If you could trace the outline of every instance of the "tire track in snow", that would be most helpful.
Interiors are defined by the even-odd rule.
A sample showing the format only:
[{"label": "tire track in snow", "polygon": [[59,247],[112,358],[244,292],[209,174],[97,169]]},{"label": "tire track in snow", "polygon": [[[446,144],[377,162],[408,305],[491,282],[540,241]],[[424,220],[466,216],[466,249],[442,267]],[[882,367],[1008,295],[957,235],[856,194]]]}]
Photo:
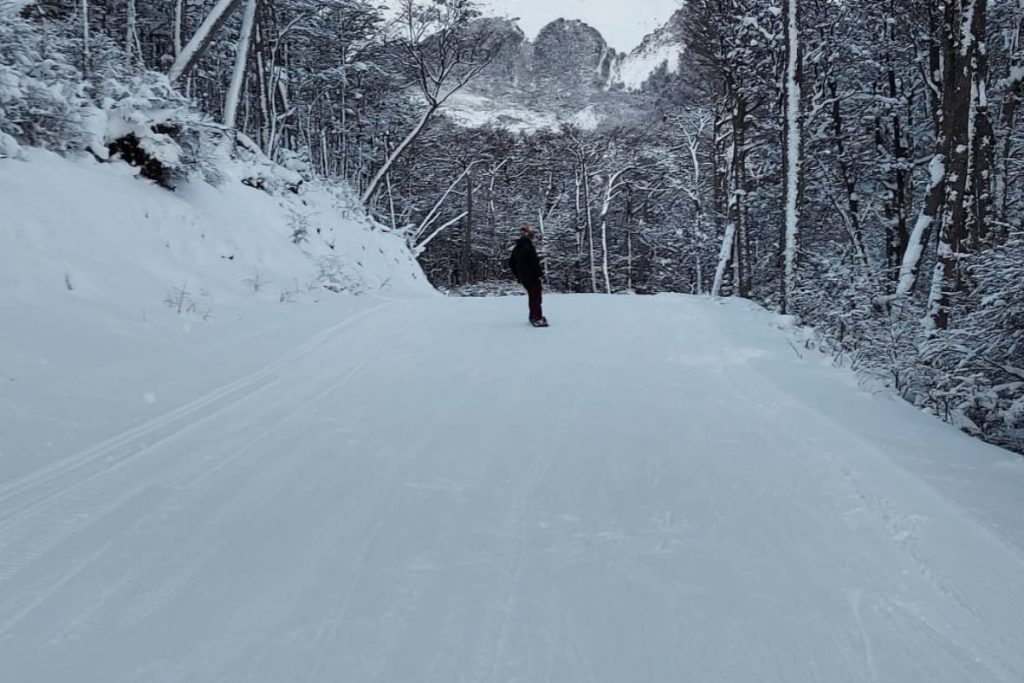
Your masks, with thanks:
[{"label": "tire track in snow", "polygon": [[62,588],[68,584],[91,564],[111,549],[113,543],[106,543],[79,561],[69,570],[63,573],[59,578],[44,589],[40,590],[19,606],[15,604],[15,611],[5,620],[0,625],[0,641],[5,637],[18,623],[51,598]]},{"label": "tire track in snow", "polygon": [[545,460],[538,455],[527,485],[513,506],[515,530],[517,541],[517,548],[515,564],[506,592],[499,607],[501,614],[500,628],[496,640],[490,678],[493,683],[500,682],[499,670],[505,652],[509,626],[516,608],[516,596],[521,590],[523,569],[528,551],[528,516],[530,508],[530,499],[537,489],[544,470]]},{"label": "tire track in snow", "polygon": [[[516,549],[511,558],[512,569],[504,573],[496,595],[490,601],[487,611],[487,624],[480,628],[480,637],[483,642],[479,644],[475,657],[476,670],[471,680],[496,682],[502,680],[500,670],[507,646],[509,628],[517,606],[516,595],[520,593],[524,568],[529,552],[529,523],[530,499],[538,487],[545,469],[546,459],[538,454],[529,473],[524,479],[510,504],[501,530],[497,537],[515,539]],[[505,567],[508,561],[503,559],[498,566]]]},{"label": "tire track in snow", "polygon": [[[15,534],[0,535],[0,543],[6,552],[6,560],[0,557],[0,584],[23,572],[35,561],[45,556],[67,538],[96,520],[122,508],[128,501],[142,496],[149,489],[149,482],[143,481],[121,496],[110,497],[104,495],[106,480],[102,475],[111,473],[115,467],[89,477],[88,484],[68,487],[74,494],[60,497],[58,510],[31,519],[35,524],[22,525]],[[297,385],[296,391],[279,394],[276,400],[261,410],[262,414],[283,416],[272,419],[257,433],[186,485],[185,490],[191,489],[225,468],[267,437],[302,414],[324,397],[350,382],[364,369],[366,363],[361,361],[346,372],[330,380],[326,386],[299,400],[295,398],[309,388],[304,384]],[[184,590],[213,556],[218,548],[212,548],[190,560],[185,567],[159,587],[139,595],[120,621],[121,625],[135,626],[172,602],[176,594]],[[5,627],[9,629],[49,599],[53,592],[79,574],[104,553],[97,553],[85,558],[70,575],[61,578],[27,608],[19,611],[17,618]],[[19,541],[27,541],[30,546],[15,553]],[[46,503],[33,506],[33,512]],[[228,410],[228,405],[217,413]],[[109,550],[110,542],[103,548]]]},{"label": "tire track in snow", "polygon": [[[167,413],[105,440],[95,445],[0,487],[0,534],[17,518],[96,476],[152,451],[175,436],[193,429],[242,401],[278,383],[287,369],[355,323],[391,305],[390,301],[349,316],[331,327],[315,335],[277,360],[256,371],[225,385]],[[206,416],[196,420],[201,413]]]},{"label": "tire track in snow", "polygon": [[172,603],[176,595],[183,591],[209,562],[212,557],[221,549],[218,545],[207,549],[197,557],[191,558],[183,569],[174,573],[164,580],[160,586],[154,589],[137,595],[125,614],[120,621],[119,626],[131,628],[137,626],[164,607]]},{"label": "tire track in snow", "polygon": [[[123,508],[133,500],[144,500],[151,487],[150,479],[144,480],[128,489],[109,486],[109,475],[138,458],[132,456],[93,473],[34,502],[0,524],[0,585],[7,583],[58,547],[63,541],[97,521]],[[352,380],[362,370],[364,363],[360,363],[295,405],[296,395],[307,389],[307,385],[298,385],[298,392],[281,393],[266,412],[269,416],[285,413],[283,417],[272,419],[266,427],[189,484],[189,489],[224,468],[272,432],[296,417],[326,395]],[[16,607],[25,597],[25,590],[34,591],[31,585],[18,591],[3,607],[4,613],[17,608],[18,618],[6,625],[8,629],[45,602],[56,590],[100,557],[103,553],[90,555],[68,576],[60,578],[25,610]],[[161,606],[170,603],[175,593],[184,588],[200,569],[201,564],[193,563],[191,570],[185,570],[182,581],[151,593],[150,607],[140,604],[133,611],[137,618],[128,618],[128,623],[136,623]],[[286,368],[331,339],[347,325],[382,308],[378,307],[346,319],[287,354],[288,362],[279,361],[271,365],[275,368]],[[201,419],[147,447],[144,452],[153,452],[177,435],[208,422],[249,398],[255,397],[284,381],[282,377],[241,396]],[[205,405],[201,400],[191,405]]]},{"label": "tire track in snow", "polygon": [[858,588],[851,591],[848,597],[851,609],[854,615],[862,642],[864,658],[872,681],[880,681],[870,636],[867,631],[862,614],[862,606],[864,589]]},{"label": "tire track in snow", "polygon": [[274,415],[284,405],[296,406],[282,417],[270,422],[269,424],[217,462],[214,466],[205,469],[195,477],[184,484],[183,488],[187,490],[197,486],[217,474],[266,438],[308,410],[313,404],[347,384],[360,374],[366,366],[365,362],[359,361],[339,378],[307,398],[295,403],[291,395],[283,396],[273,404],[273,409],[263,411]]},{"label": "tire track in snow", "polygon": [[319,639],[318,651],[309,674],[305,679],[307,683],[313,683],[318,680],[328,653],[332,650],[342,623],[344,622],[365,572],[368,558],[373,548],[374,544],[387,520],[382,518],[372,529],[362,546],[355,571],[342,599],[332,612],[325,629],[320,635]]}]

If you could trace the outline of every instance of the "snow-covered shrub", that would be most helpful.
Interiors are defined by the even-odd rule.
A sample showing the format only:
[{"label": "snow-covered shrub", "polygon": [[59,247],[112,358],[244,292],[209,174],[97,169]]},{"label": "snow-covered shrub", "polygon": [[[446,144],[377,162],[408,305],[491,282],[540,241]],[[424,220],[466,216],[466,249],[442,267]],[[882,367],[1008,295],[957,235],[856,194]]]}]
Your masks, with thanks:
[{"label": "snow-covered shrub", "polygon": [[204,121],[170,85],[164,75],[139,68],[123,58],[120,48],[99,32],[91,38],[89,71],[84,75],[68,55],[82,52],[71,26],[59,21],[32,22],[11,11],[0,12],[0,156],[16,156],[19,145],[38,146],[61,152],[90,150],[99,159],[119,158],[141,169],[140,174],[169,187],[197,170],[208,181],[217,179],[216,166],[208,157],[213,146],[203,126]]},{"label": "snow-covered shrub", "polygon": [[308,215],[291,210],[289,221],[291,232],[291,239],[294,244],[298,246],[309,241],[310,223]]},{"label": "snow-covered shrub", "polygon": [[315,174],[311,163],[307,156],[295,151],[285,148],[279,148],[276,154],[277,160],[280,166],[301,176],[306,178],[310,178]]},{"label": "snow-covered shrub", "polygon": [[321,257],[317,262],[318,272],[316,279],[317,284],[327,290],[336,293],[345,293],[360,294],[365,292],[365,284],[358,270],[357,265],[349,262],[342,258],[334,256]]},{"label": "snow-covered shrub", "polygon": [[249,171],[242,182],[252,187],[274,194],[283,191],[299,194],[305,180],[301,174],[274,162],[262,152],[258,145],[242,132],[233,131],[227,131],[234,141],[233,156],[241,161],[248,167]]},{"label": "snow-covered shrub", "polygon": [[67,59],[64,52],[66,44],[58,34],[24,20],[14,14],[4,12],[0,17],[0,134],[2,147],[13,150],[9,137],[29,146],[41,146],[60,151],[79,148],[84,144],[83,116],[87,102],[80,72]]},{"label": "snow-covered shrub", "polygon": [[21,158],[22,155],[20,146],[14,138],[6,133],[0,131],[0,159],[7,158]]},{"label": "snow-covered shrub", "polygon": [[958,322],[955,329],[933,336],[922,347],[922,356],[933,373],[928,400],[937,413],[970,431],[995,443],[1024,451],[1024,233],[1016,233],[1004,245],[979,253],[967,272],[975,286],[957,312]]},{"label": "snow-covered shrub", "polygon": [[440,291],[449,296],[464,297],[491,297],[515,295],[525,293],[523,289],[519,284],[512,281],[505,282],[495,281],[486,282],[463,285],[451,288],[445,288]]},{"label": "snow-covered shrub", "polygon": [[164,305],[173,310],[179,315],[194,315],[204,320],[210,319],[212,312],[209,306],[209,292],[201,288],[196,292],[191,291],[187,282],[179,286],[175,286],[165,295]]},{"label": "snow-covered shrub", "polygon": [[923,325],[924,305],[918,299],[878,295],[887,289],[883,273],[869,271],[844,253],[806,257],[800,287],[794,298],[800,320],[814,328],[816,342],[838,360],[865,375],[882,380],[908,400],[976,436],[1024,452],[1024,234],[1017,233],[1003,245],[980,252],[963,276],[972,286],[954,310],[955,325],[948,331],[934,331]]},{"label": "snow-covered shrub", "polygon": [[821,255],[806,255],[800,285],[793,298],[795,310],[802,322],[813,327],[817,333],[818,342],[839,361],[862,373],[884,381],[912,401],[921,389],[921,379],[917,359],[918,345],[921,339],[920,313],[908,302],[880,296],[885,273],[868,269],[847,251]]},{"label": "snow-covered shrub", "polygon": [[95,119],[91,148],[99,156],[112,155],[140,168],[140,174],[170,188],[198,172],[205,181],[215,183],[220,180],[216,151],[225,134],[190,108],[188,102],[175,92],[163,75],[149,71],[141,71],[124,79],[107,79],[96,87],[100,113]]}]

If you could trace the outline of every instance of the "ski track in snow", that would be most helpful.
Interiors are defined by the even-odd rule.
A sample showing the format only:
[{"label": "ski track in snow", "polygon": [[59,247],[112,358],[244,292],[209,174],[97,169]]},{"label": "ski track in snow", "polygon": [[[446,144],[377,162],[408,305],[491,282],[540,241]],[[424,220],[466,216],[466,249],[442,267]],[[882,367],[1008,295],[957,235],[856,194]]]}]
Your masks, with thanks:
[{"label": "ski track in snow", "polygon": [[[577,297],[550,298],[551,329],[528,328],[523,299],[387,301],[331,323],[277,360],[146,422],[75,450],[0,487],[0,678],[20,683],[149,681],[726,682],[771,681],[1018,682],[1024,679],[1024,553],[1001,514],[1021,517],[1024,464],[890,400],[864,395],[841,373],[813,358],[799,359],[769,314],[742,303],[679,297]],[[989,519],[985,500],[940,474],[946,466],[968,473],[972,488],[990,478],[1003,486]]]}]

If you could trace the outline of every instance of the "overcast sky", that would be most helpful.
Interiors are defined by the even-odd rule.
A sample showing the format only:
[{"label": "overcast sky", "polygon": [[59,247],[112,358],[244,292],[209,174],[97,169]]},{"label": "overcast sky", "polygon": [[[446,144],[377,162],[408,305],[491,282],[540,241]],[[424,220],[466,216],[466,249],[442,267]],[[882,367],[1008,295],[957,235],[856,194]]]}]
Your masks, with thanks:
[{"label": "overcast sky", "polygon": [[598,29],[612,48],[622,52],[628,52],[638,45],[646,34],[662,25],[681,4],[680,0],[485,0],[484,4],[491,9],[490,13],[520,19],[519,25],[532,40],[543,26],[557,18],[580,19]]}]

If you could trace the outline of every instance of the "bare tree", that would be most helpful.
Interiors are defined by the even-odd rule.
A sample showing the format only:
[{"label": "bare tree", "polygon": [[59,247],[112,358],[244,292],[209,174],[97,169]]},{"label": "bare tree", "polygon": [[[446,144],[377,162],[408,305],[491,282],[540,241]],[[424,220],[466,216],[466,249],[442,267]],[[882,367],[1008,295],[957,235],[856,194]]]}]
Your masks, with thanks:
[{"label": "bare tree", "polygon": [[457,92],[463,88],[492,62],[500,47],[493,33],[479,25],[472,24],[472,20],[479,15],[471,0],[450,0],[446,2],[423,2],[419,0],[400,0],[397,24],[399,29],[391,41],[397,49],[402,66],[409,74],[415,89],[422,99],[422,113],[405,138],[390,152],[361,195],[363,204],[368,205],[375,195],[394,164],[417,138],[437,111]]}]

